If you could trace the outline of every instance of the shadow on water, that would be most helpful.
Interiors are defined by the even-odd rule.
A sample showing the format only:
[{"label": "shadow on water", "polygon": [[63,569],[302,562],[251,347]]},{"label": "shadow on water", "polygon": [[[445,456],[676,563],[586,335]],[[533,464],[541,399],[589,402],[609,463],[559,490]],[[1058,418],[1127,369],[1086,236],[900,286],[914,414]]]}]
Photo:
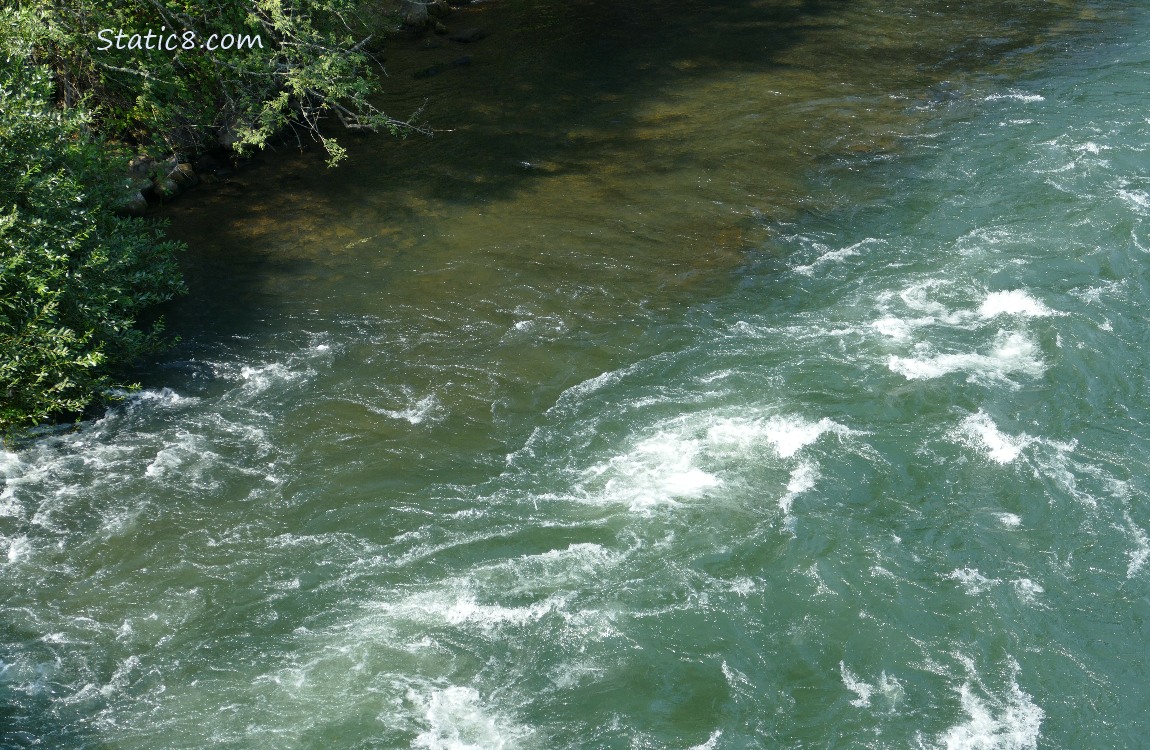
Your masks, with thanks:
[{"label": "shadow on water", "polygon": [[602,285],[616,304],[602,315],[619,318],[714,291],[743,260],[745,249],[763,245],[770,222],[834,207],[836,196],[815,196],[805,178],[820,162],[885,157],[898,149],[898,137],[940,82],[1028,54],[1049,30],[1074,15],[1074,6],[1054,3],[850,3],[843,0],[619,3],[605,0],[571,3],[502,0],[458,12],[448,20],[452,30],[474,25],[491,31],[491,38],[466,46],[435,35],[391,41],[382,106],[396,115],[423,108],[422,121],[437,131],[434,137],[351,139],[349,164],[327,171],[318,153],[262,155],[257,166],[166,208],[174,236],[189,242],[188,277],[192,294],[167,312],[175,330],[191,340],[267,335],[268,318],[377,313],[384,292],[425,307],[488,293],[512,306],[524,299],[511,287],[556,284],[561,278]]},{"label": "shadow on water", "polygon": [[[680,3],[642,11],[627,4],[592,2],[577,5],[509,3],[457,15],[452,25],[475,23],[494,30],[492,38],[465,46],[435,36],[393,40],[397,62],[390,63],[383,106],[395,114],[422,108],[422,121],[437,131],[434,137],[351,139],[352,159],[337,170],[325,170],[319,153],[261,155],[253,169],[169,208],[174,233],[194,246],[188,272],[193,294],[172,316],[183,323],[201,322],[205,331],[257,331],[261,305],[246,304],[250,286],[270,277],[302,278],[323,272],[333,251],[341,250],[367,227],[384,236],[392,259],[419,245],[417,237],[438,220],[449,220],[454,212],[499,202],[513,202],[538,182],[561,181],[588,200],[604,203],[640,197],[629,193],[637,176],[679,171],[707,155],[688,144],[672,142],[675,121],[690,118],[690,105],[642,123],[634,111],[641,98],[656,96],[679,79],[726,67],[781,68],[772,58],[778,50],[795,44],[810,24],[807,14],[828,12],[828,7],[756,8],[741,2],[725,6]],[[712,28],[700,26],[702,13],[724,19]],[[444,68],[432,79],[415,78],[427,69]],[[557,208],[543,203],[536,210],[546,216]]]}]

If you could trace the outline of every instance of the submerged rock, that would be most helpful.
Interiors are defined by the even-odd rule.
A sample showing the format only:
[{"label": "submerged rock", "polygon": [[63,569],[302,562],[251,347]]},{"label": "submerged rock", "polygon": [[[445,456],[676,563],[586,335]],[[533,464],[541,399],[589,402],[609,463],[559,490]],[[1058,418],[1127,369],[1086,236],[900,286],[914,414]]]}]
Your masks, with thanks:
[{"label": "submerged rock", "polygon": [[418,28],[423,28],[427,26],[429,21],[429,13],[427,4],[418,0],[403,0],[401,11],[403,16],[403,23],[408,26]]},{"label": "submerged rock", "polygon": [[193,187],[199,183],[199,178],[191,164],[185,162],[179,163],[169,172],[168,177],[175,181],[181,188]]},{"label": "submerged rock", "polygon": [[208,153],[200,156],[193,164],[194,172],[197,177],[210,181],[214,181],[228,177],[234,172],[230,160],[217,154]]},{"label": "submerged rock", "polygon": [[438,65],[432,65],[427,68],[417,71],[411,75],[416,79],[422,79],[432,77],[443,72],[443,68]]},{"label": "submerged rock", "polygon": [[476,28],[469,28],[458,31],[450,35],[448,39],[461,43],[471,43],[479,41],[489,36],[489,32],[482,28],[474,27]]},{"label": "submerged rock", "polygon": [[138,190],[127,194],[115,208],[116,212],[122,215],[131,216],[142,216],[146,213],[148,206],[148,202],[142,191]]},{"label": "submerged rock", "polygon": [[142,178],[147,179],[154,169],[155,161],[152,157],[143,154],[132,157],[129,161],[128,166],[128,173],[133,178]]},{"label": "submerged rock", "polygon": [[163,177],[157,176],[153,181],[153,191],[156,196],[164,200],[173,198],[180,193],[180,187],[175,180],[170,177]]}]

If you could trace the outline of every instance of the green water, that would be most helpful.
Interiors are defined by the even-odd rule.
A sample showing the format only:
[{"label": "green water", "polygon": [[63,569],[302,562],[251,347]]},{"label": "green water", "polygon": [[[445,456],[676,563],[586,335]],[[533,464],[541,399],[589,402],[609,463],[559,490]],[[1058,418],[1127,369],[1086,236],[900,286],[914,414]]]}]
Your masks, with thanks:
[{"label": "green water", "polygon": [[[1136,748],[1150,746],[1150,538],[1146,296],[1150,282],[1150,17],[1138,3],[570,3],[502,1],[453,22],[492,27],[491,39],[463,49],[410,40],[391,66],[390,111],[424,106],[435,139],[355,141],[351,166],[328,174],[314,158],[285,155],[172,206],[173,232],[189,241],[192,296],[168,313],[184,343],[146,374],[146,389],[96,422],[0,454],[0,746],[18,748],[921,748]],[[444,73],[413,82],[412,73],[445,62]]]}]

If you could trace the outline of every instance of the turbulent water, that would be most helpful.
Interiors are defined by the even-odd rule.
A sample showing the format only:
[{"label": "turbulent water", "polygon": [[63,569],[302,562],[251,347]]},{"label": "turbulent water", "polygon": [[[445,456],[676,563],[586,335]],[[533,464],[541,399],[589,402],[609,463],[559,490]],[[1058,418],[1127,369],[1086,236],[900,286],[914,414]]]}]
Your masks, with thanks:
[{"label": "turbulent water", "polygon": [[[398,106],[426,98],[436,140],[364,145],[350,170],[323,175],[286,159],[263,167],[264,184],[237,182],[176,208],[175,229],[194,243],[193,297],[170,315],[185,341],[121,407],[71,433],[46,434],[0,454],[0,746],[16,748],[693,748],[920,748],[998,750],[1147,747],[1150,742],[1150,382],[1150,156],[1150,15],[1138,3],[1052,4],[729,3],[660,13],[602,3],[508,3],[497,20],[509,41],[429,79]],[[458,53],[412,42],[411,71]]]}]

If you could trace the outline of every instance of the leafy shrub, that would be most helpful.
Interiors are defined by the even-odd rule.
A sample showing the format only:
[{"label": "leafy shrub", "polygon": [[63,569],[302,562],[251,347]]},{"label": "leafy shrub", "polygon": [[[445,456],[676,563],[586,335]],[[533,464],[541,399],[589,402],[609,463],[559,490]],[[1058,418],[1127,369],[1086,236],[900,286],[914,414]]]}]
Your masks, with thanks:
[{"label": "leafy shrub", "polygon": [[[153,140],[167,152],[187,153],[222,143],[241,153],[265,146],[271,137],[284,131],[310,136],[324,145],[333,164],[344,157],[344,149],[320,126],[326,119],[354,130],[388,130],[397,134],[412,129],[411,123],[390,118],[375,107],[370,98],[378,89],[378,64],[367,51],[373,38],[385,30],[378,20],[362,20],[364,0],[92,0],[26,0],[26,11],[35,17],[40,30],[32,54],[53,69],[64,101],[90,93],[98,106],[98,127],[107,137],[133,141],[145,149]],[[214,35],[259,39],[259,46],[212,50],[200,46]],[[132,35],[150,32],[162,35],[148,45],[153,49],[129,49]],[[162,49],[158,39],[174,35],[180,49]],[[194,34],[195,48],[184,50],[182,40],[185,33]],[[121,31],[126,37],[110,44]]]},{"label": "leafy shrub", "polygon": [[[52,418],[81,413],[104,397],[117,370],[160,345],[161,325],[139,326],[141,313],[183,289],[174,257],[178,245],[164,241],[157,223],[117,216],[112,207],[122,198],[126,153],[114,158],[113,142],[185,154],[223,142],[239,152],[264,147],[276,133],[293,130],[320,140],[334,164],[344,156],[344,149],[320,127],[329,117],[350,129],[406,131],[412,126],[384,115],[369,100],[378,87],[368,47],[370,25],[357,17],[364,0],[24,0],[18,3],[0,2],[0,432]],[[129,34],[193,32],[201,41],[213,34],[260,36],[260,46],[223,50],[108,47],[104,29]]]},{"label": "leafy shrub", "polygon": [[156,222],[116,216],[111,208],[121,187],[105,146],[87,133],[88,118],[80,109],[54,107],[51,72],[31,64],[9,37],[0,64],[0,430],[84,411],[112,384],[110,371],[153,349],[160,341],[161,326],[136,327],[141,311],[178,293],[183,287],[174,257],[179,245],[163,241]]}]

